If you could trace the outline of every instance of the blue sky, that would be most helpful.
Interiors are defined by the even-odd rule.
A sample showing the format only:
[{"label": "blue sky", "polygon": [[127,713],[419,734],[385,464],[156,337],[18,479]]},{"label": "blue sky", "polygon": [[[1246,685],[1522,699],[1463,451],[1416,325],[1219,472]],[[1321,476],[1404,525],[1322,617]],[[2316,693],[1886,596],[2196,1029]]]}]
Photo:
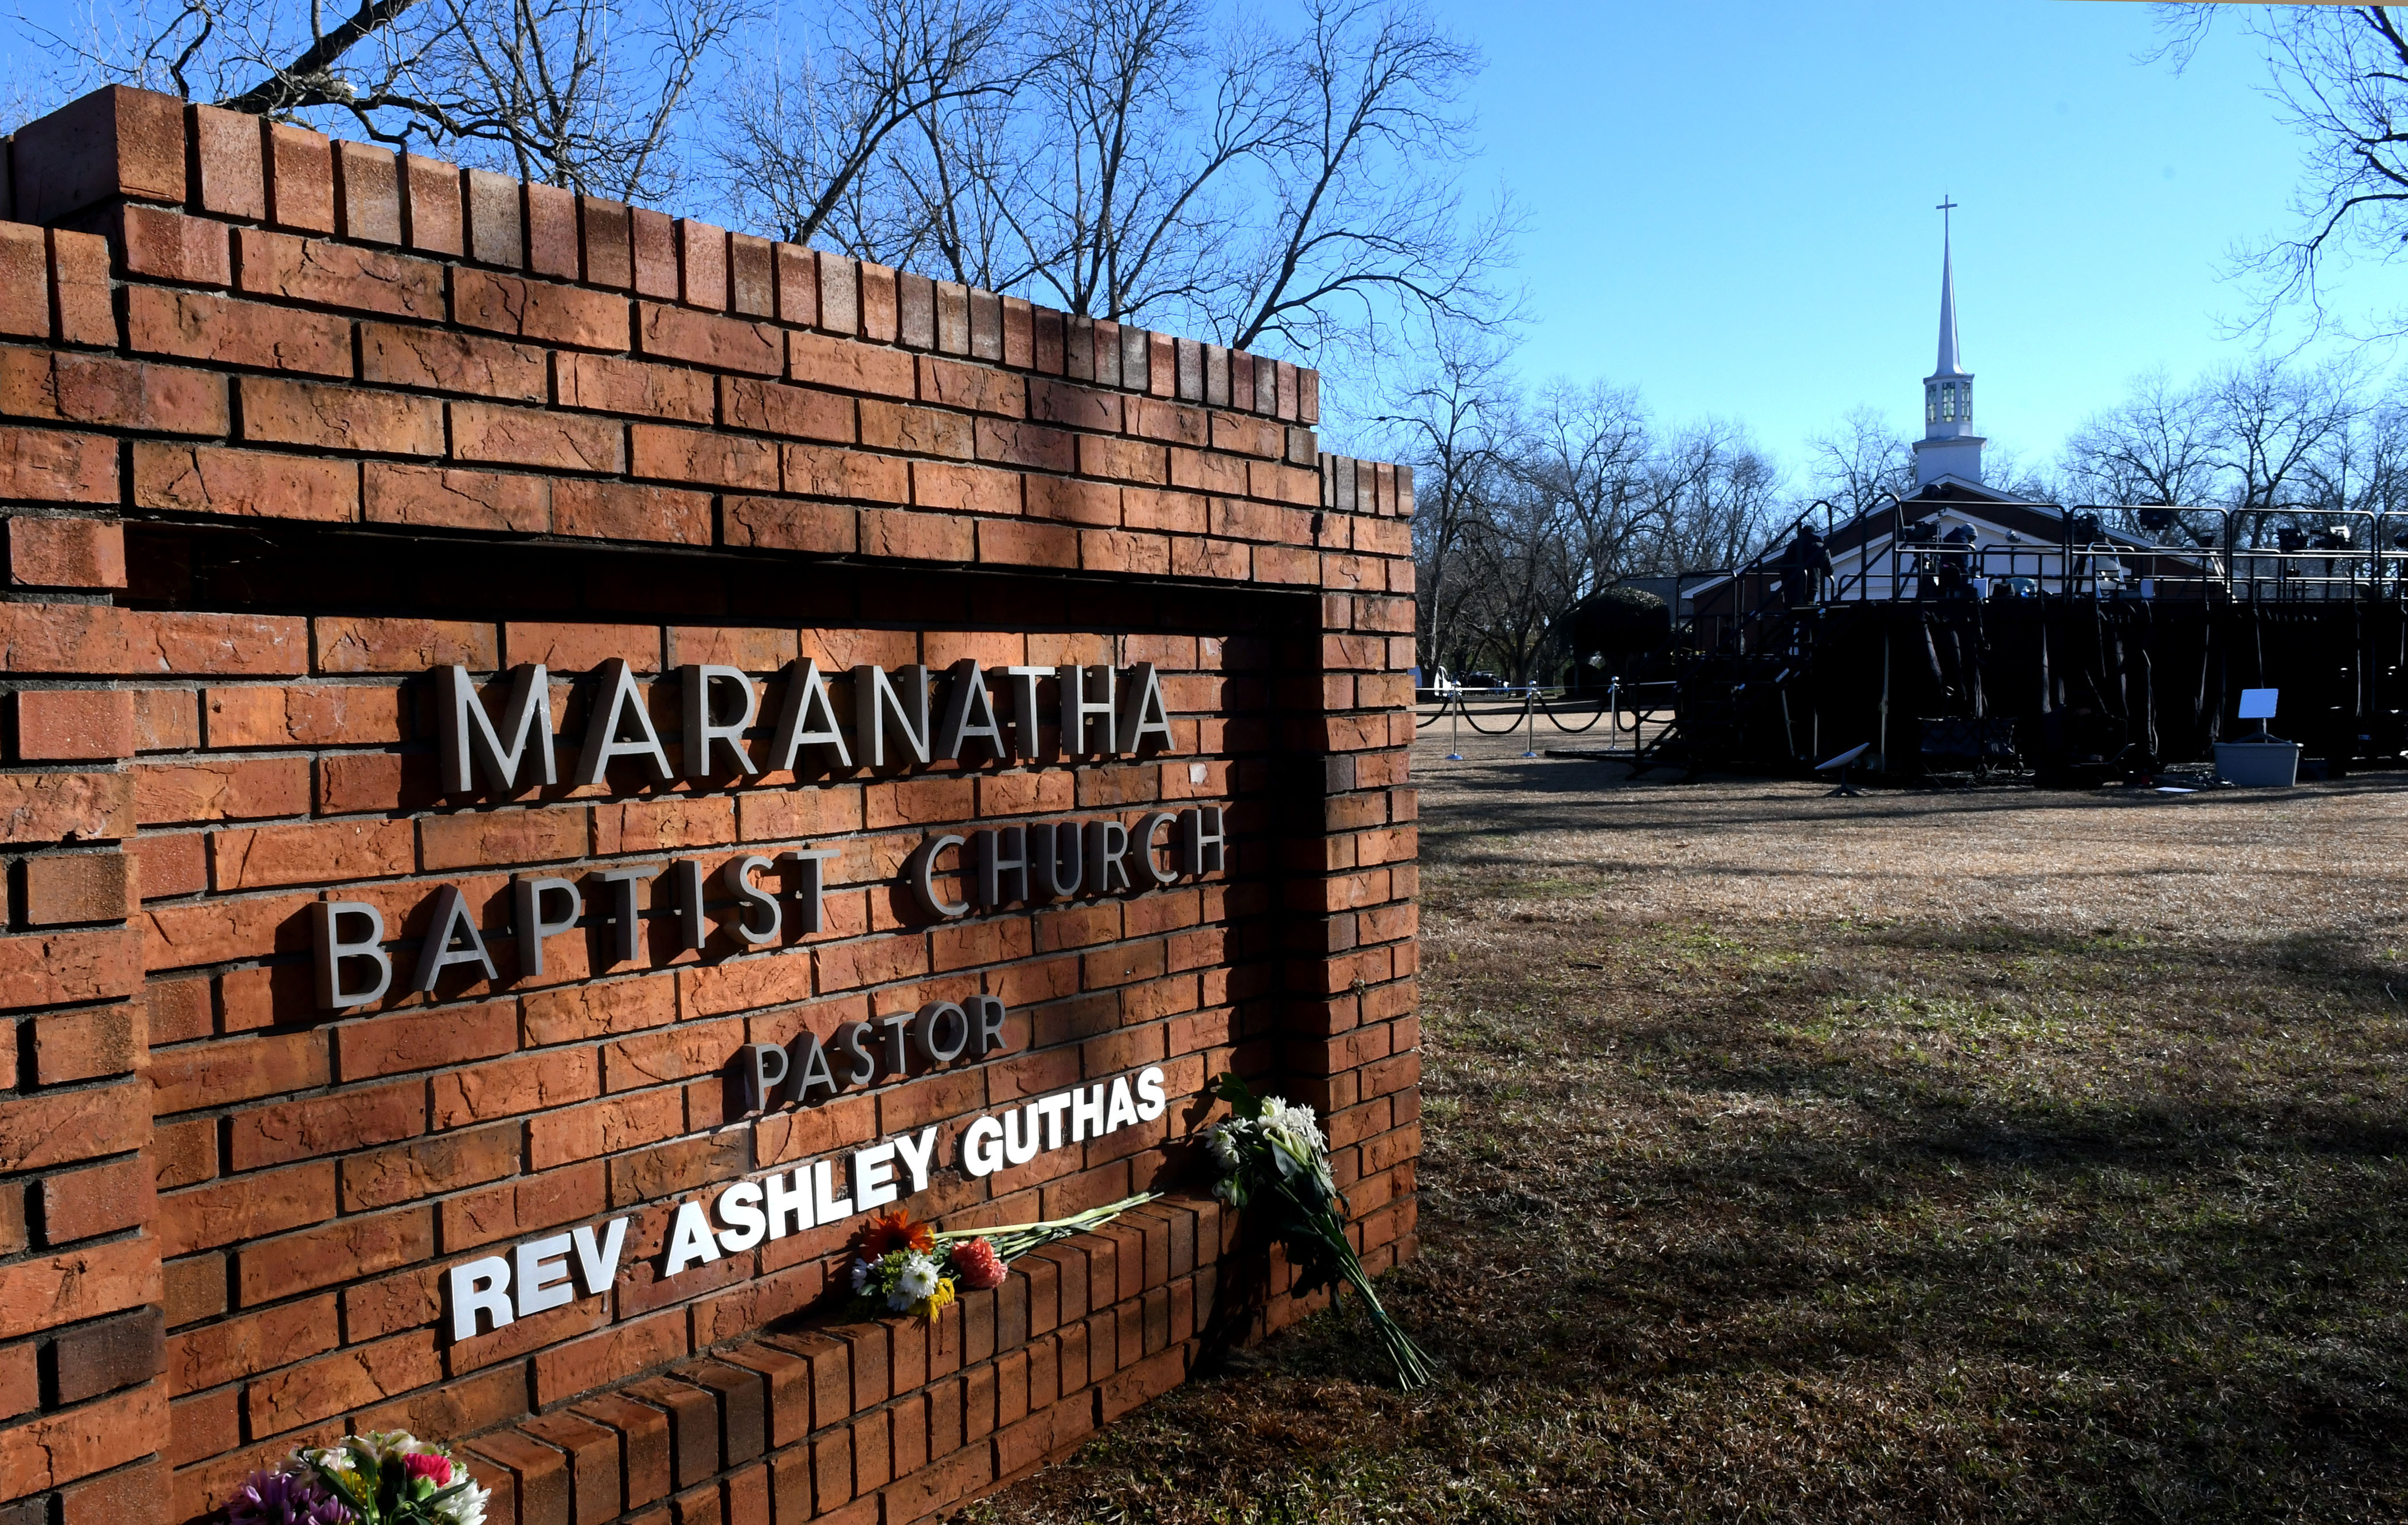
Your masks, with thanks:
[{"label": "blue sky", "polygon": [[[1980,379],[1983,432],[2026,457],[2053,456],[2066,434],[2151,366],[2186,376],[2249,352],[2219,328],[2246,300],[2220,273],[2234,242],[2282,228],[2301,148],[2263,94],[2260,55],[2237,27],[2223,27],[2184,75],[2137,59],[2158,40],[2146,5],[2058,0],[1713,5],[1436,0],[1440,13],[1487,55],[1477,99],[1486,156],[1477,173],[1509,183],[1531,217],[1521,263],[1533,315],[1523,356],[1526,371],[1633,383],[1669,421],[1710,413],[1742,420],[1789,465],[1802,465],[1804,439],[1858,403],[1874,404],[1919,434],[1920,381],[1935,358],[1942,192],[1956,199],[1956,277],[1965,363]],[[2370,303],[2401,276],[2365,270],[2347,286]]]},{"label": "blue sky", "polygon": [[[1577,0],[1426,0],[1488,60],[1475,94],[1483,156],[1469,167],[1474,187],[1510,186],[1529,219],[1518,255],[1530,314],[1520,364],[1532,381],[1558,375],[1635,385],[1668,424],[1710,414],[1739,421],[1800,477],[1809,439],[1860,403],[1882,408],[1901,430],[1919,431],[1919,383],[1935,352],[1941,195],[1954,200],[1963,356],[1980,381],[1982,427],[1997,445],[2044,462],[2083,418],[2115,400],[2134,374],[2160,364],[2183,378],[2251,352],[2223,330],[2247,298],[2222,276],[2234,243],[2282,229],[2302,148],[2260,91],[2265,70],[2251,39],[2226,24],[2184,74],[2140,59],[2158,42],[2148,6],[2114,0],[1853,0],[1580,4]],[[2343,283],[2344,304],[2395,306],[2400,271],[2375,268]],[[16,16],[0,17],[0,68],[44,64]]]}]

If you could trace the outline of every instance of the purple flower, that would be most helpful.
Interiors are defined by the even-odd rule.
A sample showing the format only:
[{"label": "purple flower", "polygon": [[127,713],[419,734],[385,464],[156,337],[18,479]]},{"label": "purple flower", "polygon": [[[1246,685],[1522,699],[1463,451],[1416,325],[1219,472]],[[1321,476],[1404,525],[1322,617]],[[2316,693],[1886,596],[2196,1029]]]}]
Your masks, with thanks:
[{"label": "purple flower", "polygon": [[313,1471],[255,1471],[227,1505],[230,1525],[354,1525],[355,1514],[330,1491]]}]

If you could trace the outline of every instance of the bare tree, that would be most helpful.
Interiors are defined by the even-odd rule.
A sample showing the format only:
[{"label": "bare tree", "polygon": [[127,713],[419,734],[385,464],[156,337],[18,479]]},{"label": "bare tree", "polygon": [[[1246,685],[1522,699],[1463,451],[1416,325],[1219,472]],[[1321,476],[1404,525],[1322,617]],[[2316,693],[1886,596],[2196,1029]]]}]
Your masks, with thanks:
[{"label": "bare tree", "polygon": [[2136,377],[2125,400],[2092,417],[2067,441],[2061,463],[2071,490],[2086,501],[2103,504],[2162,505],[2202,504],[2213,501],[2221,452],[2216,414],[2208,393],[2199,387],[2176,387],[2162,367]]},{"label": "bare tree", "polygon": [[1642,542],[1653,527],[1648,515],[1654,505],[1647,492],[1651,439],[1648,417],[1635,391],[1598,381],[1582,387],[1559,381],[1540,393],[1517,442],[1518,470],[1532,492],[1553,504],[1577,565],[1567,576],[1574,597],[1584,597],[1629,575],[1632,547]]},{"label": "bare tree", "polygon": [[2059,502],[2058,488],[2049,476],[2045,463],[2036,463],[2012,445],[1993,439],[1985,447],[1982,471],[1984,487],[2015,502],[2052,504]]},{"label": "bare tree", "polygon": [[1305,0],[1293,34],[1217,0],[1082,0],[1014,9],[1012,0],[904,0],[899,8],[851,12],[842,32],[872,39],[850,50],[828,38],[814,55],[831,62],[749,79],[738,93],[738,131],[721,158],[733,190],[796,237],[819,236],[883,264],[938,264],[967,281],[1028,293],[1074,314],[1162,326],[1309,357],[1338,338],[1366,339],[1398,318],[1499,325],[1511,315],[1494,282],[1514,222],[1508,206],[1472,215],[1456,188],[1472,125],[1459,103],[1479,59],[1410,4]]},{"label": "bare tree", "polygon": [[1467,593],[1461,615],[1482,655],[1501,663],[1509,678],[1520,683],[1536,678],[1543,655],[1556,640],[1560,618],[1576,602],[1579,556],[1561,504],[1534,490],[1526,476],[1511,471],[1498,474],[1496,493],[1484,504],[1485,512],[1471,522],[1462,542]]},{"label": "bare tree", "polygon": [[1831,430],[1809,439],[1809,496],[1828,500],[1854,518],[1894,496],[1904,497],[1914,490],[1915,474],[1912,447],[1878,409],[1861,405],[1846,413]]},{"label": "bare tree", "polygon": [[614,0],[363,0],[350,15],[330,22],[320,0],[180,0],[159,12],[140,8],[120,31],[105,30],[96,20],[76,37],[38,27],[67,73],[80,82],[128,82],[280,120],[343,120],[369,140],[450,151],[539,181],[621,199],[657,201],[675,194],[684,160],[681,149],[692,98],[732,33],[756,14],[755,0],[655,0],[633,6]]},{"label": "bare tree", "polygon": [[1478,55],[1408,6],[1383,7],[1354,0],[1309,0],[1309,21],[1286,90],[1289,130],[1268,188],[1276,198],[1225,279],[1239,302],[1197,310],[1232,347],[1252,348],[1274,339],[1301,353],[1315,352],[1342,332],[1369,333],[1392,308],[1457,321],[1497,324],[1503,305],[1491,281],[1516,225],[1510,205],[1469,218],[1450,173],[1468,155],[1471,122],[1459,108],[1460,95],[1480,68]]},{"label": "bare tree", "polygon": [[2316,489],[2311,466],[2362,412],[2358,367],[2346,362],[2311,367],[2292,367],[2271,359],[2228,368],[2206,384],[2216,420],[2225,502],[2236,512],[2233,540],[2258,546],[2280,511],[2303,506]]},{"label": "bare tree", "polygon": [[[809,48],[796,64],[775,57],[741,73],[732,95],[730,133],[714,152],[730,200],[752,221],[795,242],[824,240],[858,255],[900,266],[933,247],[945,252],[950,231],[955,278],[1002,284],[991,269],[967,267],[961,254],[960,222],[987,210],[981,191],[995,179],[1010,180],[992,162],[958,162],[954,112],[1008,100],[1028,69],[1010,34],[1016,16],[1010,0],[841,0],[822,12]],[[915,174],[915,151],[934,154],[933,174]]]},{"label": "bare tree", "polygon": [[2386,547],[2407,526],[2399,521],[2408,514],[2408,412],[2395,397],[2370,407],[2344,427],[2329,435],[2326,445],[2307,462],[2306,478],[2311,486],[2297,495],[2306,507],[2359,513],[2393,521],[2377,526]]},{"label": "bare tree", "polygon": [[[2259,296],[2246,326],[2267,328],[2286,309],[2304,311],[2312,332],[2336,321],[2326,303],[2327,270],[2354,257],[2389,263],[2408,245],[2408,7],[2304,5],[2262,7],[2241,22],[2262,48],[2272,74],[2271,94],[2307,146],[2301,179],[2291,200],[2296,231],[2244,251],[2239,267],[2258,278]],[[2182,3],[2159,7],[2167,40],[2160,51],[2179,68],[2187,63],[2217,17],[2240,7]],[[2376,316],[2375,326],[2386,337],[2408,333],[2408,308]]]},{"label": "bare tree", "polygon": [[1782,473],[1756,448],[1742,425],[1712,418],[1672,435],[1656,453],[1648,474],[1652,539],[1643,554],[1632,557],[1631,573],[1658,573],[1736,566],[1763,548],[1783,525],[1775,522],[1781,501]]},{"label": "bare tree", "polygon": [[1461,659],[1465,606],[1476,589],[1465,562],[1468,543],[1489,516],[1510,472],[1506,444],[1513,436],[1512,399],[1503,373],[1509,357],[1503,346],[1483,332],[1443,324],[1434,331],[1427,367],[1398,398],[1395,410],[1378,418],[1400,457],[1415,465],[1415,511],[1412,524],[1417,564],[1417,652],[1426,672]]}]

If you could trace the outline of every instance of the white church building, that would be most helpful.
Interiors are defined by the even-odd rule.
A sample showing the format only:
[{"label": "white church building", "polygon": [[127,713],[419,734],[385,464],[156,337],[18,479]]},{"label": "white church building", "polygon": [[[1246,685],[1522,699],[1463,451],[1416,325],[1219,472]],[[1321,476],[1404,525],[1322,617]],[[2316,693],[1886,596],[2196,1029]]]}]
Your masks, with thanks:
[{"label": "white church building", "polygon": [[[1946,591],[1985,599],[2074,592],[2108,597],[2177,596],[2199,587],[2200,561],[2104,527],[2076,513],[2073,526],[2085,550],[2069,554],[2069,511],[2057,505],[2019,500],[1985,485],[1982,456],[1985,439],[1976,431],[1972,373],[1964,367],[1959,344],[1949,203],[1943,200],[1943,244],[1936,365],[1923,383],[1924,431],[1913,444],[1915,491],[1894,506],[1886,500],[1828,529],[1817,522],[1833,570],[1828,596],[1845,600],[1927,597]],[[1735,590],[1742,607],[1759,607],[1775,595],[1780,574],[1770,570],[1742,577],[1748,585],[1732,591],[1728,574],[1703,579],[1682,587],[1683,602],[1697,611],[1729,605]]]}]

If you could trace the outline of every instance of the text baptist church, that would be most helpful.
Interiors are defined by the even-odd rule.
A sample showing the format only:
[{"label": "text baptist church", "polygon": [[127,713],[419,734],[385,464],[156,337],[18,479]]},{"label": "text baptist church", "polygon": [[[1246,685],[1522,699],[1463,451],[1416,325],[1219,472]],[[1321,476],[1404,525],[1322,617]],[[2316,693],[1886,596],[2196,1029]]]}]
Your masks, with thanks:
[{"label": "text baptist church", "polygon": [[[815,660],[792,664],[763,755],[756,759],[746,741],[762,708],[752,680],[737,668],[692,663],[677,669],[682,728],[674,764],[629,664],[616,657],[602,664],[569,784],[601,786],[613,765],[638,766],[651,782],[728,780],[823,769],[906,767],[936,760],[1033,760],[1042,756],[1041,682],[1055,683],[1061,751],[1077,755],[1139,755],[1176,744],[1155,667],[1008,666],[987,672],[965,658],[933,680],[926,666],[852,667],[850,725]],[[1219,807],[1150,813],[1134,830],[1115,818],[930,836],[912,856],[904,879],[916,902],[939,920],[968,914],[972,901],[947,899],[937,887],[938,856],[952,846],[972,849],[965,871],[979,907],[1116,893],[1219,870],[1226,838]],[[542,664],[514,669],[496,712],[464,666],[438,668],[439,785],[446,794],[502,793],[560,783],[551,676]],[[327,899],[309,908],[319,1006],[338,1011],[380,1000],[394,975],[382,912],[367,901]],[[738,910],[732,931],[748,948],[775,943],[787,929],[781,897],[755,880],[770,870],[788,874],[800,932],[821,931],[824,849],[733,858],[720,874]],[[500,978],[465,895],[449,885],[436,891],[433,922],[407,989],[429,994],[450,968],[468,966],[489,980]],[[570,932],[585,919],[585,889],[566,877],[521,876],[513,885],[522,974],[543,973],[545,938]],[[613,962],[637,957],[639,886],[663,873],[663,865],[605,869],[589,877],[611,901],[604,914]],[[681,946],[699,951],[709,940],[701,861],[682,858],[667,865]]]}]

